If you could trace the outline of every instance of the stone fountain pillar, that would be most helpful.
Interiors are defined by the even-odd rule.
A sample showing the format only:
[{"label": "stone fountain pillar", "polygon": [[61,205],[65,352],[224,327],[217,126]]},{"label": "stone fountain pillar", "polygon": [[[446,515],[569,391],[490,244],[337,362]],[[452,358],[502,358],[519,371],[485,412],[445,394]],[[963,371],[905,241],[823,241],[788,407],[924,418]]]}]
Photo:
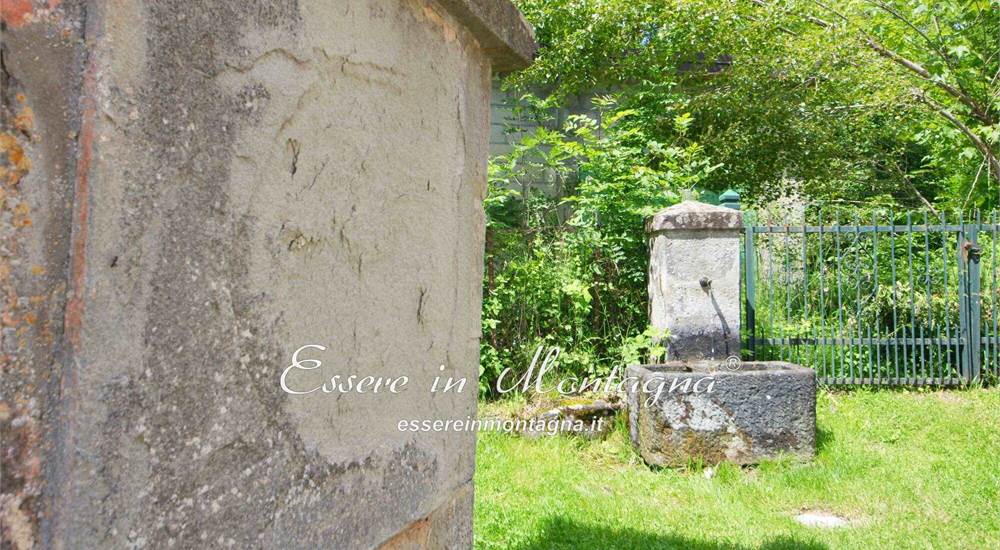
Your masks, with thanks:
[{"label": "stone fountain pillar", "polygon": [[815,373],[809,368],[782,362],[741,362],[740,357],[740,234],[743,228],[742,214],[738,210],[687,201],[658,212],[647,221],[646,230],[650,237],[649,296],[650,325],[669,330],[668,360],[665,364],[628,366],[626,377],[630,435],[634,447],[647,463],[659,466],[682,466],[695,459],[710,464],[726,461],[746,465],[787,453],[808,461],[815,453]]},{"label": "stone fountain pillar", "polygon": [[650,256],[648,289],[650,325],[670,331],[667,356],[669,360],[689,360],[720,359],[740,355],[740,235],[743,229],[742,214],[738,210],[691,201],[685,201],[661,211],[647,220],[646,229],[649,238]]}]

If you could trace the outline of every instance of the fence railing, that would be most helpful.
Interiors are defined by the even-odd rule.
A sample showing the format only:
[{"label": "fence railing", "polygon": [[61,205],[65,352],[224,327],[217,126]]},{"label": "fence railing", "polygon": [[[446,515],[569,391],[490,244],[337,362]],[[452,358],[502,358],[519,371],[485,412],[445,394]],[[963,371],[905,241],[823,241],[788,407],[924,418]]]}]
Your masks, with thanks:
[{"label": "fence railing", "polygon": [[744,344],[747,355],[759,360],[789,360],[815,368],[821,381],[830,384],[917,385],[950,385],[997,378],[1000,343],[998,327],[998,217],[993,212],[986,221],[977,213],[969,219],[924,213],[882,214],[867,219],[820,212],[795,226],[761,222],[749,211],[745,220],[744,265]]}]

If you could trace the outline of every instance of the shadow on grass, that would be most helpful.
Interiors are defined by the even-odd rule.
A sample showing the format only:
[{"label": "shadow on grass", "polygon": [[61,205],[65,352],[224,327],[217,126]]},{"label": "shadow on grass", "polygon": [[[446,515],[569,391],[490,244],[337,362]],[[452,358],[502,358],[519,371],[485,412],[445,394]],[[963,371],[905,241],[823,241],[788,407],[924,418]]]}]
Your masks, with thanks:
[{"label": "shadow on grass", "polygon": [[560,517],[550,517],[546,521],[540,534],[536,539],[517,547],[517,550],[596,549],[631,549],[724,550],[825,550],[829,548],[824,544],[783,536],[776,537],[758,546],[754,547],[667,534],[661,534],[627,528],[615,529],[580,523]]},{"label": "shadow on grass", "polygon": [[834,432],[817,427],[815,445],[817,454],[818,454],[829,446],[834,443],[835,437]]}]

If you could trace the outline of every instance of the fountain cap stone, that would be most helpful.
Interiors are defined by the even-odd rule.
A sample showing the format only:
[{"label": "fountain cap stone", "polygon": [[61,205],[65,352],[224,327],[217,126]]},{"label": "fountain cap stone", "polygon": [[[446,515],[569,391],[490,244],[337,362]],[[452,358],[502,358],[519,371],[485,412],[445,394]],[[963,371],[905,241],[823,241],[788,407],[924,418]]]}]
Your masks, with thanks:
[{"label": "fountain cap stone", "polygon": [[647,219],[646,224],[646,233],[653,233],[661,231],[703,229],[741,229],[743,225],[743,217],[742,212],[728,208],[695,201],[685,201],[660,211]]}]

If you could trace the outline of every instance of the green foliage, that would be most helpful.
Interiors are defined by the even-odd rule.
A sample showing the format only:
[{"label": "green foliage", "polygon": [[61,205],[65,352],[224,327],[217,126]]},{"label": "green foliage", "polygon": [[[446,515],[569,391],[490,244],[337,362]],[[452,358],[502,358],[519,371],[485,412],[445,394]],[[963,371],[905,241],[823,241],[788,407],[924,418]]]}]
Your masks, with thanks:
[{"label": "green foliage", "polygon": [[[675,122],[681,139],[665,144],[645,134],[643,125],[632,123],[637,114],[606,101],[607,112],[601,121],[585,116],[573,116],[558,131],[541,128],[524,139],[509,155],[496,158],[490,163],[490,196],[487,200],[487,260],[483,313],[482,388],[486,393],[504,367],[524,371],[538,345],[561,347],[559,369],[579,374],[602,375],[624,359],[634,358],[640,350],[655,347],[655,343],[637,340],[652,337],[646,330],[645,280],[648,261],[643,223],[647,216],[678,201],[683,190],[691,191],[713,170],[698,144],[682,137],[689,118],[681,116]],[[558,200],[527,184],[531,175],[546,171],[567,184],[566,196]]]},{"label": "green foliage", "polygon": [[[1000,4],[995,0],[947,0],[936,2],[887,0],[518,0],[542,47],[533,66],[505,78],[504,87],[522,96],[523,113],[542,125],[505,156],[491,162],[483,356],[484,389],[503,367],[527,366],[538,344],[563,347],[562,367],[585,373],[606,371],[613,362],[637,356],[633,345],[646,328],[646,246],[642,218],[689,195],[712,196],[730,187],[739,190],[745,202],[758,205],[798,194],[804,199],[867,209],[963,209],[996,207],[1000,198],[1000,165],[996,161],[1000,129]],[[906,280],[868,294],[854,324],[882,326],[895,298],[913,293]],[[946,294],[922,300],[916,294],[909,323],[928,323],[949,316]],[[593,97],[594,116],[573,116],[555,128],[548,117],[556,107],[567,107],[577,94]],[[784,325],[789,334],[803,334],[825,320],[812,317],[787,321],[764,317],[759,320]],[[882,242],[883,264],[863,275],[868,282],[892,279]],[[934,244],[932,262],[949,243]],[[867,362],[861,351],[854,361]]]},{"label": "green foliage", "polygon": [[904,206],[921,206],[925,200],[969,207],[997,205],[1000,176],[985,160],[996,156],[1000,107],[997,75],[1000,70],[1000,6],[997,2],[953,0],[934,2],[863,0],[823,3],[810,0],[520,0],[519,5],[535,27],[542,51],[533,66],[506,79],[509,89],[545,95],[534,107],[554,106],[573,94],[615,89],[622,107],[633,111],[646,136],[669,143],[677,133],[674,118],[690,112],[691,124],[685,130],[721,168],[704,181],[705,187],[718,192],[734,186],[748,196],[781,196],[783,180],[802,181],[807,194],[817,198],[858,201],[885,194]]},{"label": "green foliage", "polygon": [[666,351],[665,340],[669,334],[667,330],[648,327],[645,331],[624,341],[621,347],[622,360],[625,365],[648,363],[656,363],[665,359]]},{"label": "green foliage", "polygon": [[[911,138],[927,150],[922,166],[914,167],[914,178],[921,178],[926,171],[940,174],[941,198],[952,207],[998,207],[998,184],[1000,173],[985,160],[983,151],[969,137],[973,134],[995,159],[1000,146],[1000,81],[1000,2],[980,0],[948,0],[931,2],[870,2],[863,12],[869,19],[868,32],[901,56],[918,64],[926,70],[927,78],[917,76],[911,71],[904,71],[906,87],[913,97],[928,96],[921,106],[930,116],[921,117]],[[944,110],[955,115],[956,121],[951,121],[940,115]]]}]

